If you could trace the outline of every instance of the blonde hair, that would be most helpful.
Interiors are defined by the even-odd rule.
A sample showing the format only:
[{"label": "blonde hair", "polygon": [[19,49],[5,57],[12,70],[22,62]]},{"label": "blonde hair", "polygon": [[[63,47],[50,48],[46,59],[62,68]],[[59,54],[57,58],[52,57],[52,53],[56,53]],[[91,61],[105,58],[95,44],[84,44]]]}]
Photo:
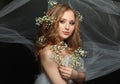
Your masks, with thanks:
[{"label": "blonde hair", "polygon": [[80,37],[80,22],[76,14],[76,13],[72,8],[65,4],[58,4],[54,6],[47,11],[46,15],[47,15],[51,17],[56,17],[56,21],[53,23],[47,28],[46,27],[46,23],[43,23],[43,24],[39,26],[39,32],[38,39],[40,36],[44,36],[46,40],[44,41],[42,45],[40,44],[36,41],[35,46],[35,52],[38,53],[40,49],[44,47],[49,44],[52,44],[53,45],[59,42],[60,42],[59,36],[58,33],[58,29],[57,29],[59,25],[59,22],[64,13],[69,10],[73,11],[75,18],[75,28],[73,34],[67,39],[65,39],[65,41],[72,50],[74,50],[81,46],[82,46],[82,41]]}]

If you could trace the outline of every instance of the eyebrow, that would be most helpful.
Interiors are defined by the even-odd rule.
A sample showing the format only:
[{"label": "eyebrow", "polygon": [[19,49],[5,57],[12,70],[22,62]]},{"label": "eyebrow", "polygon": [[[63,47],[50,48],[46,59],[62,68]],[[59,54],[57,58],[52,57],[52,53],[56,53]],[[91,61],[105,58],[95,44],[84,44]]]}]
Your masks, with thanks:
[{"label": "eyebrow", "polygon": [[[66,20],[65,18],[60,18],[61,21],[61,19]],[[74,20],[69,20],[72,21],[76,21]]]}]

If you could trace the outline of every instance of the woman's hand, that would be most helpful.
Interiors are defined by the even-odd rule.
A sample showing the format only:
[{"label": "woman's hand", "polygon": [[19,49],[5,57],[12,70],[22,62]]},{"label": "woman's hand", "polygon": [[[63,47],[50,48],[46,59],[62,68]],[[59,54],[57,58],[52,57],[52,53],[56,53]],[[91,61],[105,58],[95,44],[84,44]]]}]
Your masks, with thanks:
[{"label": "woman's hand", "polygon": [[58,68],[60,73],[62,77],[63,78],[67,80],[72,79],[77,79],[78,73],[77,71],[69,67],[64,66],[60,65],[59,68]]}]

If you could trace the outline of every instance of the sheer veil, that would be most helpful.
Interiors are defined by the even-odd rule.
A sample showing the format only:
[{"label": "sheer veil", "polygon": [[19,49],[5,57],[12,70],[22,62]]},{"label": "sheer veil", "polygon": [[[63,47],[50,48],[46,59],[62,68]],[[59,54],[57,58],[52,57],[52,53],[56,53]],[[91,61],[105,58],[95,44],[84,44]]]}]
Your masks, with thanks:
[{"label": "sheer veil", "polygon": [[[83,16],[83,20],[81,23],[82,38],[84,42],[84,49],[88,51],[88,56],[84,58],[85,62],[86,72],[86,81],[91,80],[96,78],[107,74],[116,70],[120,68],[120,2],[109,0],[55,0],[60,3],[65,3],[69,5],[75,9],[75,10],[80,12]],[[35,25],[35,17],[42,15],[47,9],[47,1],[41,0],[12,0],[9,4],[5,5],[0,11],[0,42],[17,43],[23,44],[30,49],[32,53],[34,50],[34,40],[37,33],[37,28]]]},{"label": "sheer veil", "polygon": [[11,2],[10,2],[6,5],[1,8],[0,13],[0,42],[15,43],[19,43],[24,45],[30,49],[32,52],[34,49],[34,41],[37,34],[37,27],[39,27],[35,25],[35,18],[39,16],[42,16],[47,9],[47,1],[45,0],[40,1],[42,0],[11,0]]}]

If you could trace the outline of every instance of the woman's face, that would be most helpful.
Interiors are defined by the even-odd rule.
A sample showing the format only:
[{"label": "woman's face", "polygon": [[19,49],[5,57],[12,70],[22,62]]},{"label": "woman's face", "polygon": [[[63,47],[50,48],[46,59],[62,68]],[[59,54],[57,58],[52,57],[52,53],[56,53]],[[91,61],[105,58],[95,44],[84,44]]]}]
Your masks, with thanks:
[{"label": "woman's face", "polygon": [[74,30],[75,26],[75,18],[74,13],[70,10],[69,10],[65,12],[61,18],[59,22],[59,25],[58,32],[61,39],[62,40],[69,38],[72,34]]}]

